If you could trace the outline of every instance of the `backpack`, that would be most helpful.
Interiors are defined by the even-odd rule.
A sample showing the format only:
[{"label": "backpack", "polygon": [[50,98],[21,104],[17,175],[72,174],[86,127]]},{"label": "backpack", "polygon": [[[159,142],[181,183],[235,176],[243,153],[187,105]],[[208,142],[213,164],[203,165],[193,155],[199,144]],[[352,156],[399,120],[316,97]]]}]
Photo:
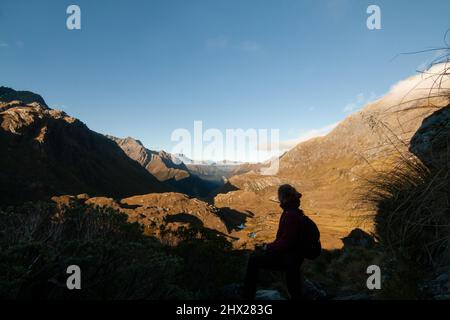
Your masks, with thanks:
[{"label": "backpack", "polygon": [[320,256],[321,252],[320,232],[315,222],[305,215],[301,216],[302,230],[301,244],[300,248],[301,250],[301,254],[305,259],[313,260]]}]

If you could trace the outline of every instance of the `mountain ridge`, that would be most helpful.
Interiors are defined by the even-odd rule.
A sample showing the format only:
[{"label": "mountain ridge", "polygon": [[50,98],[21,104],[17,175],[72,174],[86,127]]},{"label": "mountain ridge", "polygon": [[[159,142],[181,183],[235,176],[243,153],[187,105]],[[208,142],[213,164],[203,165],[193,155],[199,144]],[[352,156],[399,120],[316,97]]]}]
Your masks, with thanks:
[{"label": "mountain ridge", "polygon": [[[5,101],[0,101],[0,149],[5,151],[0,160],[0,203],[10,203],[47,198],[60,194],[71,194],[88,193],[92,195],[127,196],[152,192],[161,192],[171,190],[127,157],[125,153],[111,141],[102,135],[91,130],[78,119],[68,116],[65,112],[51,109],[41,101],[42,97],[22,91],[12,91],[8,89],[8,97],[2,96]],[[21,100],[24,93],[26,101],[38,99],[26,104]]]}]

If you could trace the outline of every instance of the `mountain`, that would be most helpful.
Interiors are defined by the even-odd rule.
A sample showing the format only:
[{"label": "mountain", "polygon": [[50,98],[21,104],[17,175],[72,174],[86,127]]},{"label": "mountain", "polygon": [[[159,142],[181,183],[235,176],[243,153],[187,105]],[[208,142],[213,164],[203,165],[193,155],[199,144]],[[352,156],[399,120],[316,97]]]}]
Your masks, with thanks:
[{"label": "mountain", "polygon": [[[407,154],[411,139],[421,126],[424,119],[449,104],[449,99],[445,87],[450,87],[448,79],[440,80],[442,66],[436,66],[426,74],[433,76],[417,75],[402,81],[393,87],[387,95],[367,105],[361,110],[349,116],[326,136],[314,138],[299,144],[279,158],[279,171],[273,176],[262,175],[254,171],[231,177],[229,183],[234,191],[217,195],[214,202],[217,207],[229,207],[236,210],[250,210],[255,216],[247,222],[246,229],[237,234],[242,243],[263,242],[271,238],[275,233],[280,210],[276,201],[276,190],[281,183],[291,183],[303,194],[302,205],[307,213],[316,221],[321,229],[324,246],[331,248],[341,246],[340,239],[356,225],[362,223],[365,228],[370,231],[372,227],[370,216],[374,212],[369,208],[361,206],[361,199],[367,191],[364,187],[364,182],[380,170],[390,170],[398,158]],[[435,83],[440,83],[441,87],[430,90]]]},{"label": "mountain", "polygon": [[189,158],[186,155],[178,153],[176,154],[172,154],[172,155],[174,158],[176,163],[178,163],[182,162],[187,165],[189,164],[193,164],[194,162],[195,161]]},{"label": "mountain", "polygon": [[117,143],[118,146],[132,159],[138,162],[141,166],[145,168],[161,181],[165,181],[170,179],[181,180],[189,176],[188,170],[184,163],[175,163],[171,154],[164,151],[157,152],[145,148],[141,141],[129,137],[123,138],[118,138],[113,136],[107,135],[107,137]]},{"label": "mountain", "polygon": [[234,175],[241,174],[248,172],[252,170],[258,170],[262,165],[258,163],[250,163],[235,161],[226,160],[218,161],[206,160],[200,161],[196,161],[191,159],[187,157],[183,154],[172,154],[172,159],[177,163],[184,163],[189,171],[205,180],[222,182],[226,182],[227,179]]},{"label": "mountain", "polygon": [[61,111],[50,109],[41,96],[27,91],[16,91],[10,88],[0,87],[0,148],[2,152],[0,159],[0,203],[4,204],[46,198],[54,195],[87,193],[91,195],[103,195],[113,197],[121,197],[154,192],[168,191],[170,189],[131,159],[113,142],[104,136],[89,129],[85,124]]},{"label": "mountain", "polygon": [[138,140],[129,137],[123,138],[119,138],[111,136],[106,136],[116,143],[129,157],[137,162],[160,181],[167,185],[174,190],[192,196],[206,198],[223,185],[223,180],[211,180],[203,179],[194,173],[176,156],[164,151],[153,151],[148,149]]},{"label": "mountain", "polygon": [[0,100],[4,103],[6,103],[16,101],[20,101],[25,104],[29,104],[34,102],[40,104],[41,106],[48,107],[43,98],[39,95],[29,91],[17,91],[13,89],[6,87],[2,86],[1,88],[0,86]]},{"label": "mountain", "polygon": [[248,172],[243,170],[242,172],[238,171],[241,165],[230,164],[225,164],[212,162],[211,164],[199,164],[195,163],[186,165],[189,170],[204,179],[209,180],[224,181],[235,174],[239,173]]},{"label": "mountain", "polygon": [[[0,104],[0,148],[5,151],[0,161],[0,201],[8,203],[54,195],[87,193],[93,196],[103,195],[113,199],[154,192],[174,191],[196,197],[208,198],[217,193],[213,200],[222,217],[246,223],[228,229],[237,240],[233,245],[247,248],[259,243],[272,240],[275,234],[280,212],[276,197],[277,186],[284,183],[291,183],[303,194],[302,207],[318,224],[321,230],[324,247],[335,248],[341,245],[340,239],[358,225],[371,232],[373,209],[362,206],[364,193],[371,192],[364,187],[365,182],[380,171],[391,170],[399,157],[410,156],[411,139],[415,139],[415,153],[427,154],[428,128],[437,122],[441,128],[448,117],[448,80],[439,78],[439,65],[429,71],[430,77],[413,76],[392,87],[389,93],[346,118],[327,135],[302,142],[278,158],[280,170],[271,176],[258,173],[265,164],[239,164],[231,163],[197,164],[183,156],[149,150],[139,141],[132,138],[105,137],[88,129],[84,124],[60,111],[50,109],[39,95],[3,88],[0,93],[3,100]],[[167,197],[164,203],[169,209],[177,201]],[[148,203],[161,201],[156,197],[149,197]],[[441,87],[430,90],[437,82]]]}]

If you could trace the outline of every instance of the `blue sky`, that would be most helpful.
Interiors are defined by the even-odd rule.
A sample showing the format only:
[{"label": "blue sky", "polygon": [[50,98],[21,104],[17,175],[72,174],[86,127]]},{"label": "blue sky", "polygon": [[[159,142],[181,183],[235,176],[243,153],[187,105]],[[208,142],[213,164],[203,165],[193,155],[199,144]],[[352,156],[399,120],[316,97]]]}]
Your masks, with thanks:
[{"label": "blue sky", "polygon": [[[86,123],[93,130],[118,136],[130,136],[140,139],[148,148],[170,150],[173,145],[169,138],[174,129],[185,128],[192,130],[194,120],[202,120],[204,128],[273,128],[280,129],[281,140],[292,140],[341,120],[350,112],[366,102],[387,92],[394,83],[410,75],[434,54],[409,55],[393,58],[400,53],[442,46],[444,33],[450,26],[450,0],[423,1],[301,0],[146,0],[84,1],[42,0],[38,1],[2,0],[0,4],[0,84],[20,90],[30,90],[41,94],[50,106],[62,109]],[[66,27],[66,8],[71,4],[80,5],[82,13],[82,30],[69,31]],[[382,30],[368,30],[366,26],[367,8],[371,3],[381,7]]]}]

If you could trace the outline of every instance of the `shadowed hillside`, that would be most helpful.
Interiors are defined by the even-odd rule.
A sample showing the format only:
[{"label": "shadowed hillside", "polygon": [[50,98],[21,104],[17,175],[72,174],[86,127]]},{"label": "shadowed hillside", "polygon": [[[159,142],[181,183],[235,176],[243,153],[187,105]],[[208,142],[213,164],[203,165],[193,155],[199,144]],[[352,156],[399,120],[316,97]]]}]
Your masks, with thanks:
[{"label": "shadowed hillside", "polygon": [[169,188],[160,182],[137,163],[129,158],[116,144],[102,135],[90,130],[85,124],[61,111],[48,108],[41,97],[28,92],[23,93],[2,87],[0,91],[0,148],[2,152],[0,159],[0,203],[4,204],[29,200],[48,198],[54,195],[87,193],[91,195],[124,196],[169,190]]}]

